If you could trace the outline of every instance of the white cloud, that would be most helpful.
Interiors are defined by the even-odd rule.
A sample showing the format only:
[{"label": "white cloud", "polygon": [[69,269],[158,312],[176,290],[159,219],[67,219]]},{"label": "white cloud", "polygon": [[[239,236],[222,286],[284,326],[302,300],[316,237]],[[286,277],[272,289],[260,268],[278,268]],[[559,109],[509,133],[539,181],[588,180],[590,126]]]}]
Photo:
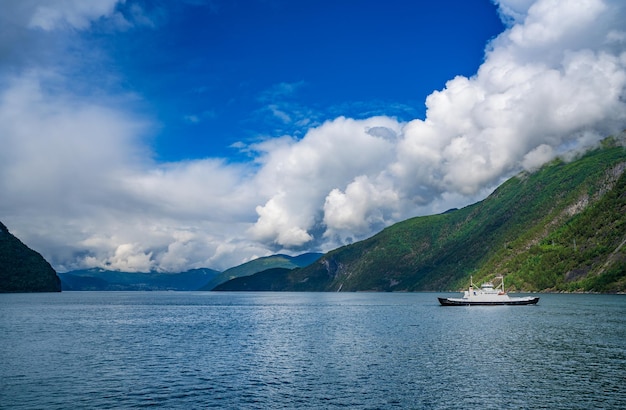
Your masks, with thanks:
[{"label": "white cloud", "polygon": [[[4,193],[0,205],[0,214],[12,231],[44,253],[58,269],[71,269],[83,266],[95,266],[129,270],[161,269],[174,270],[205,266],[225,268],[224,263],[238,263],[242,257],[234,245],[228,253],[228,245],[239,242],[254,213],[254,191],[246,181],[250,172],[247,166],[226,165],[222,161],[211,159],[164,164],[153,163],[141,137],[149,129],[147,121],[72,95],[46,93],[41,76],[32,73],[14,80],[0,94],[0,189]],[[263,255],[262,247],[244,244],[244,252]]]},{"label": "white cloud", "polygon": [[[449,191],[471,194],[498,182],[502,177],[539,158],[537,153],[558,152],[574,143],[592,128],[601,136],[617,130],[624,125],[626,109],[623,98],[626,82],[623,49],[613,53],[603,45],[612,28],[602,27],[603,32],[598,32],[597,20],[606,21],[605,13],[619,11],[624,17],[624,10],[595,1],[581,2],[556,2],[548,0],[537,2],[531,6],[524,24],[515,25],[496,39],[477,75],[471,78],[458,77],[448,82],[444,90],[432,94],[427,100],[427,117],[425,121],[417,120],[406,126],[397,163],[391,167],[399,178],[413,177],[433,193]],[[576,41],[590,32],[594,33],[579,46]],[[553,22],[558,16],[564,20],[571,19],[575,24],[570,21]],[[500,2],[503,8],[509,2]]]},{"label": "white cloud", "polygon": [[20,201],[21,213],[32,207],[35,211],[41,204],[35,199],[44,195],[48,207],[57,207],[70,213],[81,207],[73,201],[106,201],[107,192],[117,183],[116,178],[145,153],[138,149],[137,138],[146,128],[146,124],[107,107],[87,103],[81,99],[65,95],[50,96],[41,86],[41,76],[34,73],[13,80],[0,96],[0,130],[3,148],[0,152],[4,190]]},{"label": "white cloud", "polygon": [[536,148],[529,152],[525,155],[522,161],[522,165],[525,170],[529,171],[533,171],[553,158],[554,158],[554,152],[553,148],[545,144],[541,144]]},{"label": "white cloud", "polygon": [[[606,47],[615,41],[620,19],[614,17],[615,12],[624,17],[624,7],[599,1],[568,2],[541,0],[534,3],[500,1],[501,13],[509,13],[511,28],[494,40],[484,63],[473,78],[459,76],[449,81],[444,90],[435,92],[427,98],[427,119],[413,121],[405,125],[384,117],[370,118],[368,124],[341,118],[310,131],[303,140],[269,154],[278,158],[266,164],[264,171],[275,170],[270,179],[279,193],[258,209],[259,218],[253,232],[259,233],[258,240],[272,240],[283,245],[299,245],[313,240],[311,233],[322,227],[327,238],[338,236],[344,238],[371,234],[383,224],[412,215],[436,203],[445,207],[456,204],[440,202],[442,198],[473,198],[524,167],[535,168],[564,150],[617,130],[626,122],[626,107],[623,100],[626,85],[624,49]],[[367,126],[378,126],[377,122],[386,122],[385,129],[395,129],[396,140],[368,139],[363,131]],[[351,125],[342,138],[336,138],[335,127]],[[295,230],[297,241],[287,240]],[[614,24],[597,27],[597,21]],[[381,144],[370,151],[367,147],[374,147],[373,140]]]},{"label": "white cloud", "polygon": [[35,28],[40,28],[47,31],[68,27],[79,29],[84,29],[88,28],[91,22],[103,16],[108,16],[114,13],[115,7],[119,0],[91,0],[87,2],[80,0],[49,0],[43,1],[25,2],[30,4],[33,9],[32,15],[28,23],[28,27]]},{"label": "white cloud", "polygon": [[336,188],[331,191],[325,199],[324,208],[324,218],[323,222],[326,227],[324,237],[335,238],[341,242],[347,242],[356,239],[360,239],[371,234],[373,229],[381,229],[398,218],[397,210],[400,200],[399,193],[391,187],[386,187],[382,184],[372,183],[367,176],[358,176],[347,186],[344,192]]},{"label": "white cloud", "polygon": [[109,258],[105,262],[107,266],[111,266],[122,271],[146,272],[151,270],[153,263],[151,262],[152,256],[152,252],[143,250],[141,244],[130,244],[124,243],[116,247],[114,255]]},{"label": "white cloud", "polygon": [[273,143],[256,147],[264,153],[262,167],[256,177],[256,183],[261,193],[270,197],[265,204],[256,208],[259,217],[257,222],[250,232],[256,239],[287,247],[304,245],[313,239],[309,231],[317,226],[323,218],[322,209],[326,196],[335,188],[344,189],[357,175],[378,175],[393,158],[394,150],[393,142],[367,130],[374,128],[380,130],[382,126],[391,130],[386,134],[397,134],[400,130],[400,125],[395,120],[383,117],[377,117],[364,120],[354,120],[341,117],[310,130],[301,141],[284,142],[278,146]]},{"label": "white cloud", "polygon": [[530,7],[536,0],[506,0],[504,1],[496,0],[494,1],[498,6],[498,12],[502,21],[506,24],[510,26],[523,23]]},{"label": "white cloud", "polygon": [[[96,102],[93,97],[73,93],[68,73],[58,66],[32,66],[37,59],[18,57],[19,52],[9,40],[24,39],[34,49],[41,46],[35,32],[70,27],[86,31],[92,22],[102,18],[116,19],[116,2],[89,3],[59,0],[53,12],[49,2],[10,2],[11,10],[23,27],[0,41],[0,58],[18,68],[0,80],[0,219],[16,234],[43,254],[60,270],[94,266],[128,270],[180,270],[197,267],[225,268],[279,250],[329,249],[373,234],[382,227],[415,215],[439,212],[481,199],[503,179],[522,169],[534,169],[566,150],[594,142],[626,126],[626,44],[622,25],[626,18],[626,5],[620,1],[499,0],[497,5],[509,28],[489,45],[484,62],[473,77],[455,77],[427,98],[427,118],[404,123],[384,115],[359,120],[340,117],[309,129],[302,138],[282,135],[245,148],[255,158],[251,164],[234,164],[211,158],[162,164],[153,161],[146,139],[155,125],[134,112],[126,96],[105,96]],[[302,121],[306,113],[268,99],[267,104],[280,121]],[[267,97],[288,97],[303,84],[299,83],[277,85]],[[203,119],[191,113],[188,122]]]},{"label": "white cloud", "polygon": [[[588,37],[589,33],[579,28],[586,28],[596,20],[606,8],[602,0],[578,0],[575,5],[565,6],[561,0],[542,0],[534,3],[529,9],[523,24],[518,24],[513,27],[507,37],[515,46],[521,49],[531,49],[536,50],[557,45],[561,47],[569,45],[576,47],[580,46],[579,41],[584,37]],[[575,44],[572,40],[578,40]],[[557,52],[560,50],[552,50]]]}]

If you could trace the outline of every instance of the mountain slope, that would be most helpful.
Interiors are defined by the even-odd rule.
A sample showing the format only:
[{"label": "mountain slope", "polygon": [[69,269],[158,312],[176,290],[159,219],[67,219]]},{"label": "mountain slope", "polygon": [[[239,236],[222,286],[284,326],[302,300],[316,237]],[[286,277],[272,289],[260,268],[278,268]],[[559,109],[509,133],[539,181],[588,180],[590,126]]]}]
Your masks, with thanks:
[{"label": "mountain slope", "polygon": [[257,290],[270,291],[281,290],[281,285],[287,278],[291,269],[285,268],[273,268],[251,275],[237,277],[214,287],[213,291],[259,291]]},{"label": "mountain slope", "polygon": [[578,190],[576,200],[559,212],[553,212],[550,219],[546,219],[544,228],[520,237],[517,241],[501,249],[476,273],[478,277],[483,277],[493,271],[507,275],[509,285],[514,288],[535,290],[616,292],[626,290],[626,161],[607,168],[604,175],[599,175],[595,184],[586,185],[587,190]]},{"label": "mountain slope", "polygon": [[146,273],[111,271],[96,268],[80,270],[63,273],[59,273],[64,290],[97,290],[101,291],[108,290],[163,290],[190,291],[197,290],[221,272],[206,268],[177,273],[164,273],[154,272]]},{"label": "mountain slope", "polygon": [[626,291],[626,215],[626,173],[626,151],[621,140],[609,138],[598,148],[571,162],[556,160],[534,173],[523,173],[508,180],[483,201],[445,214],[413,218],[389,227],[369,239],[329,252],[317,262],[305,268],[291,270],[281,283],[271,283],[273,290],[346,291],[404,291],[457,289],[466,285],[470,274],[478,280],[504,273],[508,285],[520,290],[579,290]]},{"label": "mountain slope", "polygon": [[266,257],[262,257],[228,269],[217,276],[203,286],[201,290],[213,290],[216,286],[233,279],[252,275],[256,273],[270,269],[279,268],[292,269],[307,266],[316,261],[323,255],[320,253],[306,253],[294,257],[282,254],[273,255]]},{"label": "mountain slope", "polygon": [[49,263],[37,252],[29,248],[13,235],[8,230],[5,225],[0,222],[0,292],[57,292],[61,291],[61,286],[60,281],[56,273]]}]

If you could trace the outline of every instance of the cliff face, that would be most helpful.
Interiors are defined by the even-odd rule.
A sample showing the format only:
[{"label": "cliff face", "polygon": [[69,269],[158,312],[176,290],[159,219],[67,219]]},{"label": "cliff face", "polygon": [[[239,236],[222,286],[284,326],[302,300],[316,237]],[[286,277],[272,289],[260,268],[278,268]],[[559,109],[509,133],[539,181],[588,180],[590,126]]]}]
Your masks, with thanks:
[{"label": "cliff face", "polygon": [[61,292],[61,286],[60,280],[56,273],[49,263],[37,252],[29,248],[17,238],[10,233],[4,224],[0,223],[0,292]]}]

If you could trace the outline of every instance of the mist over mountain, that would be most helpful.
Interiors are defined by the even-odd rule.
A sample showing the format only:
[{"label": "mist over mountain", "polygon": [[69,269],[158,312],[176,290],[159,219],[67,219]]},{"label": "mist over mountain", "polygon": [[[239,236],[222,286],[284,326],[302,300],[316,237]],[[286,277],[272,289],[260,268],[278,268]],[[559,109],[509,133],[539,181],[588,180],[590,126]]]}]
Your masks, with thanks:
[{"label": "mist over mountain", "polygon": [[42,256],[25,245],[0,222],[0,292],[61,291],[61,282],[65,290],[269,290],[328,291],[411,291],[456,289],[464,286],[471,274],[477,281],[503,274],[510,289],[537,291],[579,291],[626,292],[626,133],[619,136],[607,138],[597,147],[584,153],[570,152],[533,172],[525,171],[505,182],[484,200],[460,209],[451,209],[441,214],[409,219],[391,226],[365,240],[323,254],[307,253],[294,257],[280,254],[256,259],[221,272],[205,268],[176,273],[111,271],[97,268],[57,274]]},{"label": "mist over mountain", "polygon": [[322,253],[307,253],[296,256],[292,256],[279,254],[255,259],[222,272],[207,268],[194,269],[182,272],[130,272],[109,270],[100,268],[93,268],[59,273],[63,290],[82,291],[161,291],[165,290],[180,291],[211,290],[218,285],[231,279],[243,276],[249,276],[261,271],[274,268],[290,269],[307,266],[321,257]]},{"label": "mist over mountain", "polygon": [[329,252],[310,266],[285,272],[271,271],[258,273],[251,278],[221,285],[222,289],[237,290],[340,291],[413,291],[458,289],[466,286],[470,275],[477,281],[503,274],[510,289],[532,291],[581,291],[626,292],[626,152],[623,133],[620,138],[605,138],[600,147],[583,154],[572,153],[553,161],[534,172],[523,172],[505,182],[484,200],[469,206],[437,215],[412,218],[389,227],[370,238]]}]

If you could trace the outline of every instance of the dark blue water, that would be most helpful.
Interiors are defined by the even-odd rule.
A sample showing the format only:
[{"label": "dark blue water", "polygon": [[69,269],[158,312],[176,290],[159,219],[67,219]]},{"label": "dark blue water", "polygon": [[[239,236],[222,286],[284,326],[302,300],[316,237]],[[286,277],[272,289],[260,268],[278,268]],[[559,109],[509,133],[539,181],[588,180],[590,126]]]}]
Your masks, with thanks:
[{"label": "dark blue water", "polygon": [[134,408],[138,407],[189,408],[353,408],[357,409],[416,408],[478,408],[482,409],[553,408],[581,409],[600,408],[626,408],[626,296],[594,295],[542,295],[538,306],[439,307],[434,293],[280,293],[66,292],[59,294],[0,294],[0,407],[9,409],[40,408]]}]

